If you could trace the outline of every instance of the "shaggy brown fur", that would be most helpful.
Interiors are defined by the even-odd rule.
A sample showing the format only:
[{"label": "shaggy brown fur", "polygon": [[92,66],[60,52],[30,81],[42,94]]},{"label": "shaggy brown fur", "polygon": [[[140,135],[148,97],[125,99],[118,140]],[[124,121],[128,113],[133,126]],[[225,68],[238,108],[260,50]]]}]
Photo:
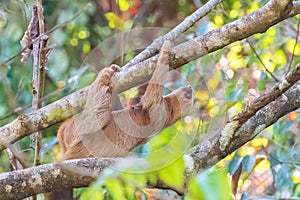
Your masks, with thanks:
[{"label": "shaggy brown fur", "polygon": [[[170,42],[165,42],[161,50],[156,69],[152,77],[140,102],[130,107],[117,111],[112,111],[112,100],[110,84],[112,75],[120,70],[115,64],[104,69],[90,87],[87,98],[86,107],[84,111],[78,116],[63,123],[58,131],[58,138],[60,147],[62,151],[62,160],[89,157],[121,157],[125,156],[133,149],[139,145],[147,142],[150,137],[158,133],[163,129],[171,125],[183,116],[187,115],[190,111],[193,101],[193,97],[192,90],[190,86],[177,89],[170,94],[163,97],[164,83],[169,67],[169,53],[172,46]],[[71,199],[70,189],[66,189],[60,192],[48,193],[48,196],[52,195],[50,199]],[[65,196],[60,198],[62,194],[66,194],[69,193],[69,198]]]},{"label": "shaggy brown fur", "polygon": [[166,42],[162,49],[157,63],[157,67],[149,83],[145,93],[141,98],[141,102],[129,108],[112,112],[111,107],[111,94],[110,81],[114,73],[120,71],[116,64],[106,68],[99,74],[97,78],[91,86],[87,96],[86,110],[77,117],[69,120],[62,124],[58,132],[59,143],[63,153],[63,159],[68,159],[90,157],[121,157],[125,156],[134,148],[141,144],[147,142],[150,137],[158,133],[163,129],[171,125],[183,116],[189,113],[193,101],[192,94],[192,90],[190,86],[178,89],[166,96],[162,97],[164,86],[164,80],[169,69],[169,54],[171,46],[171,42]]}]

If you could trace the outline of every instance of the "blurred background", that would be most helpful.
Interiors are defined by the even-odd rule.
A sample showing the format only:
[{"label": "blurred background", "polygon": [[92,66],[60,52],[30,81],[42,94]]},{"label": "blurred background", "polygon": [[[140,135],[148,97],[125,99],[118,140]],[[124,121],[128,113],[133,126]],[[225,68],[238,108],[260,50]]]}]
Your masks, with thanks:
[{"label": "blurred background", "polygon": [[[300,61],[300,47],[298,43],[299,29],[299,17],[294,17],[278,24],[262,34],[256,34],[245,40],[233,43],[222,49],[182,66],[166,83],[166,93],[185,84],[186,79],[192,84],[195,92],[195,111],[191,118],[184,119],[164,131],[145,145],[137,149],[135,153],[145,153],[148,162],[154,166],[161,164],[162,155],[174,158],[164,164],[174,163],[166,170],[160,169],[156,172],[165,181],[180,185],[183,183],[184,160],[182,152],[219,130],[227,120],[236,114],[252,100],[277,82]],[[48,45],[52,48],[48,59],[43,106],[53,102],[91,83],[100,69],[113,63],[123,66],[135,56],[142,49],[134,49],[119,56],[115,53],[129,45],[125,39],[110,46],[104,41],[118,34],[138,28],[158,27],[148,35],[140,36],[144,42],[140,47],[147,46],[155,38],[168,32],[207,1],[199,0],[82,0],[78,1],[64,0],[45,0],[43,3],[46,26],[50,31]],[[299,110],[287,115],[265,130],[256,138],[220,162],[211,169],[197,175],[190,184],[190,191],[185,197],[191,199],[217,199],[244,198],[259,199],[263,197],[289,198],[300,197],[300,187]],[[32,7],[36,2],[32,0],[1,0],[0,5],[0,127],[8,123],[22,113],[31,112],[32,90],[32,56],[25,65],[20,62],[20,41],[31,19]],[[258,9],[265,4],[266,0],[247,1],[223,0],[216,8],[192,27],[175,42],[177,44],[202,35],[211,30],[240,18]],[[153,176],[143,172],[135,184],[116,186],[117,179],[107,178],[105,183],[108,193],[100,192],[103,197],[117,199],[117,190],[128,199],[140,198],[144,195],[151,199],[151,193],[142,189],[146,179]],[[57,142],[56,133],[60,123],[43,130],[42,164],[57,161],[61,155]],[[15,144],[28,166],[32,166],[34,151],[27,136]],[[5,153],[0,151],[0,173],[12,170]],[[125,106],[130,98],[135,96],[138,89],[134,88],[120,94],[121,103]],[[87,196],[94,192],[95,188],[84,189]],[[106,55],[116,55],[113,60]],[[174,157],[170,156],[169,151],[174,152]],[[101,186],[97,191],[104,190]],[[120,172],[120,176],[126,176]]]}]

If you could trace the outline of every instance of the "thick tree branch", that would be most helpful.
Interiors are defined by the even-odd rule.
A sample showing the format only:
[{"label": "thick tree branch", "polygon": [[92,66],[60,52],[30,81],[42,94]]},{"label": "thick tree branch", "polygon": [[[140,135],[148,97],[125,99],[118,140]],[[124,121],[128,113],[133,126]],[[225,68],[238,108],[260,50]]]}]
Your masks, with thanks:
[{"label": "thick tree branch", "polygon": [[69,186],[76,187],[82,187],[87,186],[97,178],[102,170],[107,167],[111,165],[115,161],[112,159],[102,159],[88,158],[90,159],[74,160],[67,161],[61,162],[48,164],[16,171],[9,172],[0,174],[0,192],[1,194],[0,199],[11,200],[22,199],[26,197],[59,189]]},{"label": "thick tree branch", "polygon": [[[272,101],[254,113],[252,117],[251,117],[246,120],[241,125],[239,121],[234,119],[227,123],[221,131],[217,134],[212,135],[212,136],[195,146],[191,155],[196,163],[197,163],[195,167],[199,170],[209,166],[212,166],[220,160],[236,150],[259,134],[263,130],[274,123],[278,120],[283,116],[294,110],[298,109],[300,106],[300,78],[298,75],[298,82],[291,87],[285,92],[273,101]],[[257,99],[261,98],[263,95],[257,98]]]},{"label": "thick tree branch", "polygon": [[[274,123],[283,116],[300,107],[300,81],[299,81],[277,98],[259,110],[250,118],[237,130],[232,132],[232,127],[227,127],[230,122],[219,132],[197,145],[193,148],[191,154],[186,154],[185,157],[190,159],[188,169],[186,172],[185,181],[188,182],[190,177],[198,172],[202,169],[213,165],[223,158],[231,153],[253,138],[264,129]],[[1,197],[7,200],[24,198],[36,194],[51,191],[65,187],[81,187],[89,185],[102,171],[105,168],[112,165],[117,159],[90,158],[85,159],[81,159],[65,161],[53,164],[49,164],[17,171],[9,172],[0,174],[0,185],[4,186],[0,187]],[[228,139],[228,143],[223,151],[221,148],[221,138],[225,130],[234,133]],[[168,187],[164,184],[164,188]]]},{"label": "thick tree branch", "polygon": [[154,40],[147,48],[137,55],[137,56],[124,66],[125,69],[142,61],[154,55],[161,49],[162,45],[166,40],[173,41],[186,31],[198,21],[209,13],[213,8],[219,4],[221,0],[210,0],[204,5],[200,8],[195,11],[194,13],[189,16],[183,21],[173,29],[165,35]]},{"label": "thick tree branch", "polygon": [[[217,29],[215,29],[204,35],[181,44],[175,47],[172,52],[171,68],[177,68],[190,61],[222,48],[233,42],[246,38],[256,33],[260,33],[265,32],[268,28],[285,19],[294,16],[300,12],[299,3],[298,1],[293,4],[291,0],[271,0],[264,6],[258,10],[242,18]],[[0,151],[19,139],[31,134],[36,131],[47,127],[71,116],[75,112],[81,109],[85,103],[86,94],[88,87],[85,88],[47,106],[33,113],[25,114],[22,115],[12,122],[0,128]],[[122,91],[142,83],[149,79],[154,70],[157,57],[156,55],[117,74],[113,79],[113,89],[117,91]]]}]

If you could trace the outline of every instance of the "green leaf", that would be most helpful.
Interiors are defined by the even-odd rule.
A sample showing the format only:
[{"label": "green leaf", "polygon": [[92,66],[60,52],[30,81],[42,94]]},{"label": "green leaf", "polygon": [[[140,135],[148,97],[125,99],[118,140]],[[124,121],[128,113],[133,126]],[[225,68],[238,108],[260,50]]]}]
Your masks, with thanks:
[{"label": "green leaf", "polygon": [[78,86],[76,87],[81,88],[82,88],[92,83],[95,78],[96,74],[94,73],[88,73],[84,75],[79,78],[78,82]]},{"label": "green leaf", "polygon": [[119,181],[115,179],[108,179],[106,182],[106,188],[108,189],[112,196],[114,200],[122,200],[126,199],[124,195],[124,189],[120,182],[121,181]]},{"label": "green leaf", "polygon": [[176,187],[179,188],[183,187],[184,179],[184,171],[185,167],[184,166],[184,162],[183,157],[181,157],[178,159],[173,163],[163,168],[158,171],[159,176],[163,182],[164,182],[168,185],[171,185]]},{"label": "green leaf", "polygon": [[207,200],[228,200],[232,199],[231,196],[231,191],[229,182],[225,172],[221,170],[208,170],[201,173],[200,173],[198,177],[193,178],[189,186],[189,193],[187,197],[187,199],[192,199],[192,200],[196,199]]},{"label": "green leaf", "polygon": [[81,194],[80,199],[81,200],[100,200],[104,199],[103,193],[101,189],[91,186],[88,188]]}]

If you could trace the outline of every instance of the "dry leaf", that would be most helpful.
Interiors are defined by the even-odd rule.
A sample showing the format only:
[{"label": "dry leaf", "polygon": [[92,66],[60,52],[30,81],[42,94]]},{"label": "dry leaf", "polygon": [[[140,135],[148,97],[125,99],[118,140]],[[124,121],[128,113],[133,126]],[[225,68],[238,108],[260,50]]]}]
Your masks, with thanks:
[{"label": "dry leaf", "polygon": [[27,28],[21,41],[20,42],[22,48],[25,49],[21,54],[22,55],[21,62],[26,63],[29,56],[33,47],[32,44],[33,39],[37,38],[39,35],[38,15],[37,10],[37,6],[34,6],[33,8],[31,21],[30,22]]}]

